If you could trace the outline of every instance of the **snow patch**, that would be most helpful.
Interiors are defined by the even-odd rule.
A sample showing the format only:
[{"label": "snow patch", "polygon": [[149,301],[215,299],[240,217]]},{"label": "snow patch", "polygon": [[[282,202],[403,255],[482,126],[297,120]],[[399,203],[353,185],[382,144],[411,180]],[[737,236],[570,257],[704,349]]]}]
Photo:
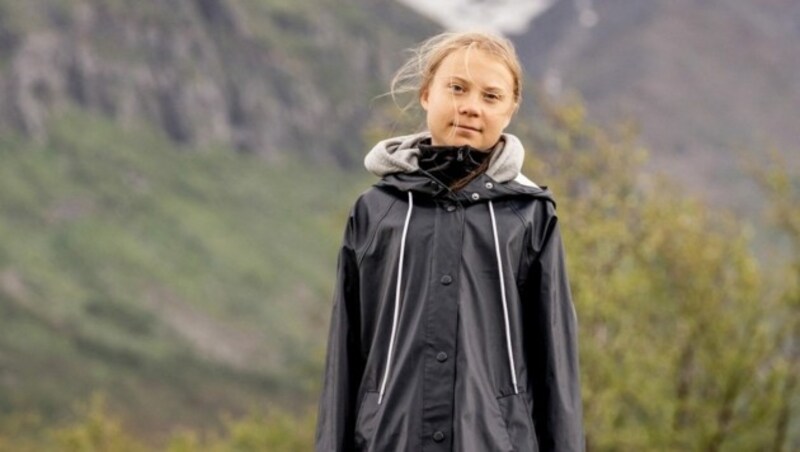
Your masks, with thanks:
[{"label": "snow patch", "polygon": [[436,1],[424,0],[397,0],[409,7],[441,24],[449,30],[458,31],[476,29],[485,30],[505,34],[520,34],[527,30],[528,26],[532,20],[551,6],[557,0],[440,0]]}]

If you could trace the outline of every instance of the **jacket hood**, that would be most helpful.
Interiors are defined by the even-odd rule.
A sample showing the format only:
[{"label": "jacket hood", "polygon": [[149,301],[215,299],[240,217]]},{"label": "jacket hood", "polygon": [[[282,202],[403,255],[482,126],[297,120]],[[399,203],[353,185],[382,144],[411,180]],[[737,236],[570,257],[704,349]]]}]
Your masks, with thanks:
[{"label": "jacket hood", "polygon": [[[395,137],[378,142],[366,156],[364,162],[366,169],[377,176],[381,177],[396,173],[412,173],[419,170],[418,160],[420,153],[419,144],[432,136],[428,131],[420,133]],[[525,153],[523,145],[517,137],[511,134],[503,133],[493,151],[486,174],[494,180],[501,183],[511,181],[532,187],[539,187],[520,173]]]}]

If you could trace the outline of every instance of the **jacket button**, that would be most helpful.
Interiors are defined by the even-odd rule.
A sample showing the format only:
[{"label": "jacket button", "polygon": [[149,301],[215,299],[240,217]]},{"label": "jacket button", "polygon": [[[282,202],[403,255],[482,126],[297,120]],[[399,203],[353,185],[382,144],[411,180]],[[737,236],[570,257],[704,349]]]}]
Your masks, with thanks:
[{"label": "jacket button", "polygon": [[488,189],[492,189],[493,187],[493,183],[491,182],[486,182],[485,187]]},{"label": "jacket button", "polygon": [[446,206],[446,211],[448,212],[452,212],[456,210],[456,207],[454,205],[450,204]]},{"label": "jacket button", "polygon": [[443,362],[447,360],[448,356],[447,353],[443,352],[439,352],[436,357],[436,358],[439,362]]},{"label": "jacket button", "polygon": [[449,275],[444,275],[440,280],[440,282],[444,285],[448,285],[452,283],[452,277]]},{"label": "jacket button", "polygon": [[471,196],[472,199],[476,201],[480,199],[480,195],[477,193],[473,193]]},{"label": "jacket button", "polygon": [[445,436],[443,432],[439,431],[436,431],[433,435],[433,437],[434,441],[439,442],[443,441]]}]

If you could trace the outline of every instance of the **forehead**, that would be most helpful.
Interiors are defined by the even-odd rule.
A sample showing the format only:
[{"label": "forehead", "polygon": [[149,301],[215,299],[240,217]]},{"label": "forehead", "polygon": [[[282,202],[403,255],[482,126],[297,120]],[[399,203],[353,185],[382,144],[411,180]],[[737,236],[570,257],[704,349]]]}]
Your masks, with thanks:
[{"label": "forehead", "polygon": [[499,57],[486,51],[475,48],[462,48],[452,52],[445,57],[440,64],[435,74],[435,78],[450,78],[457,77],[483,86],[500,88],[512,91],[514,84],[514,77],[508,65]]}]

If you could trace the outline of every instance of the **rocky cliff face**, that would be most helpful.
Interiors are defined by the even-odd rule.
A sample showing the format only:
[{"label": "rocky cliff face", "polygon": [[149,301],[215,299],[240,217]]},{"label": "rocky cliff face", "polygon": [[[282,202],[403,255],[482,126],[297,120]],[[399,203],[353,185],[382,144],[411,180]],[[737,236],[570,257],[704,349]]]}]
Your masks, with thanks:
[{"label": "rocky cliff face", "polygon": [[610,123],[631,119],[640,125],[642,138],[652,151],[651,165],[666,173],[680,184],[730,206],[742,205],[741,199],[755,200],[755,186],[742,183],[741,162],[747,158],[761,159],[766,148],[778,149],[800,172],[800,140],[796,125],[800,102],[800,5],[796,0],[768,0],[756,2],[745,0],[602,0],[565,0],[524,2],[540,8],[525,16],[519,2],[487,2],[476,0],[450,0],[446,2],[424,2],[420,0],[402,0],[451,28],[511,23],[524,17],[525,31],[500,27],[515,43],[529,75],[554,97],[579,91],[594,118]]},{"label": "rocky cliff face", "polygon": [[640,125],[643,139],[653,151],[652,163],[683,185],[706,192],[714,199],[730,205],[740,204],[741,197],[753,199],[753,187],[740,184],[743,177],[740,167],[744,156],[759,158],[769,148],[780,150],[800,169],[800,160],[793,158],[800,150],[796,121],[800,103],[800,3],[793,0],[773,0],[762,2],[742,0],[670,0],[643,2],[632,0],[582,1],[562,0],[534,20],[529,31],[514,38],[528,71],[555,97],[572,90],[580,91],[593,115],[608,121],[632,119]]},{"label": "rocky cliff face", "polygon": [[399,62],[400,50],[429,33],[434,26],[392,2],[357,0],[335,2],[326,0],[290,3],[267,0],[173,0],[162,2],[128,2],[113,0],[60,1],[56,0],[0,0],[0,128],[19,130],[35,139],[47,136],[47,119],[62,109],[76,107],[108,116],[123,124],[146,123],[161,129],[175,141],[189,145],[228,145],[275,161],[292,152],[322,162],[350,162],[353,152],[363,151],[357,130],[366,119],[370,98],[386,90],[387,81]]}]

